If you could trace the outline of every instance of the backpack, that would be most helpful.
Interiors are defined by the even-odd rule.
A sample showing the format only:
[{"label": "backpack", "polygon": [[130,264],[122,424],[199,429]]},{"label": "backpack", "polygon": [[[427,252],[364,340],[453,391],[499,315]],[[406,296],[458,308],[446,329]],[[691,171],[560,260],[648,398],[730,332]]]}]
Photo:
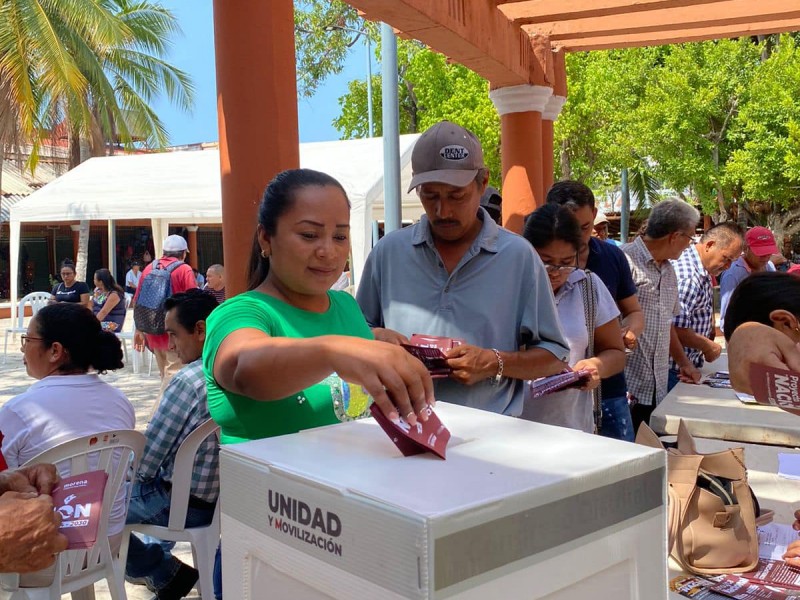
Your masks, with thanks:
[{"label": "backpack", "polygon": [[172,295],[171,273],[185,263],[181,261],[176,261],[165,268],[158,261],[147,276],[142,279],[138,297],[134,309],[134,321],[136,330],[148,334],[159,335],[165,333],[165,316],[164,303],[166,299]]}]

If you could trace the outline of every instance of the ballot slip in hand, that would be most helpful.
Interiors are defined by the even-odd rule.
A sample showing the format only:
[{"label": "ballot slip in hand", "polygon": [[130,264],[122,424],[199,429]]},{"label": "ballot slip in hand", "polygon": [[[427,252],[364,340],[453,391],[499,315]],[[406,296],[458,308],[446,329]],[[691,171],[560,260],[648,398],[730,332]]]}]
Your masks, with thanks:
[{"label": "ballot slip in hand", "polygon": [[423,363],[433,378],[447,377],[452,371],[446,361],[446,352],[455,347],[465,344],[464,340],[456,338],[452,338],[419,334],[413,334],[410,339],[408,344],[401,344],[405,349]]},{"label": "ballot slip in hand", "polygon": [[571,370],[559,374],[540,378],[533,380],[529,383],[531,394],[531,398],[538,398],[554,392],[562,390],[569,387],[579,387],[591,378],[591,373],[586,370],[571,371]]},{"label": "ballot slip in hand", "polygon": [[759,404],[776,406],[786,411],[800,416],[800,373],[753,363],[750,368],[750,381],[754,396]]},{"label": "ballot slip in hand", "polygon": [[61,514],[62,520],[59,531],[68,538],[68,549],[84,549],[91,548],[96,541],[101,514],[104,493],[108,475],[105,471],[98,470],[64,478],[53,488],[52,495],[54,509]]},{"label": "ballot slip in hand", "polygon": [[426,408],[427,420],[423,421],[417,416],[417,425],[413,426],[402,417],[395,420],[390,420],[375,403],[369,407],[372,415],[384,431],[395,444],[404,456],[411,456],[427,452],[432,452],[441,458],[445,459],[446,448],[451,436],[450,432],[442,423],[430,407]]}]

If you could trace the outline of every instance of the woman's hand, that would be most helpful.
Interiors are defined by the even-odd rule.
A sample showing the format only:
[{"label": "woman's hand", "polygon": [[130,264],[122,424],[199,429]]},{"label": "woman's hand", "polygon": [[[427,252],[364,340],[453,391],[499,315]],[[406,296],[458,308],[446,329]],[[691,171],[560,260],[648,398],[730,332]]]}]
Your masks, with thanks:
[{"label": "woman's hand", "polygon": [[361,385],[373,398],[375,402],[389,419],[395,419],[400,416],[406,419],[412,426],[416,425],[418,414],[422,420],[428,420],[424,410],[428,405],[433,406],[435,402],[431,377],[424,365],[400,346],[385,342],[368,340],[353,337],[331,336],[325,339],[334,371],[343,379]]},{"label": "woman's hand", "polygon": [[578,389],[585,391],[589,391],[598,387],[601,383],[601,379],[598,362],[597,358],[591,358],[579,361],[573,366],[573,370],[576,371],[584,370],[590,373],[589,379]]}]

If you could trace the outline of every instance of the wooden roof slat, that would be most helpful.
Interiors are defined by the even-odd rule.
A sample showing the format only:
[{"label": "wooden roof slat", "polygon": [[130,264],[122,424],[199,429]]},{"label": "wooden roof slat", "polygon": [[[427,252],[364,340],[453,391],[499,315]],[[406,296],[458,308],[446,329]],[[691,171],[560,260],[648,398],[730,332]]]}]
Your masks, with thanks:
[{"label": "wooden roof slat", "polygon": [[567,51],[587,51],[649,46],[730,38],[796,31],[800,31],[800,18],[769,21],[755,24],[740,24],[706,28],[668,31],[657,34],[651,32],[622,35],[610,35],[588,38],[563,39],[557,42],[557,46]]},{"label": "wooden roof slat", "polygon": [[524,30],[532,34],[546,35],[554,42],[561,40],[600,37],[606,35],[616,36],[650,32],[656,34],[661,32],[719,27],[740,24],[752,24],[783,19],[792,19],[800,17],[800,0],[724,0],[702,5],[637,12],[631,14],[577,19],[523,26]]},{"label": "wooden roof slat", "polygon": [[677,8],[721,2],[726,0],[574,0],[567,2],[555,2],[551,0],[495,0],[499,10],[511,20],[521,25],[553,22],[581,18],[631,14],[637,12],[661,9]]}]

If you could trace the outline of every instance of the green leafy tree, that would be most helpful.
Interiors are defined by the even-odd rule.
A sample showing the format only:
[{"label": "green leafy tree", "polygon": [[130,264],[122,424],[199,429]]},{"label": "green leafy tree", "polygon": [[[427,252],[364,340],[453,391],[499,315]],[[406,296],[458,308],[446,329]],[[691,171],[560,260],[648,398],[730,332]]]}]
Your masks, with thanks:
[{"label": "green leafy tree", "polygon": [[724,167],[727,183],[737,189],[741,206],[753,222],[767,223],[775,230],[789,235],[800,232],[800,124],[800,53],[794,38],[784,35],[777,44],[773,44],[772,51],[754,73],[733,124],[731,138],[738,144]]},{"label": "green leafy tree", "polygon": [[[474,132],[481,141],[487,166],[490,170],[493,184],[498,185],[501,177],[500,154],[500,135],[499,118],[488,95],[488,83],[469,69],[457,64],[449,63],[443,55],[433,52],[417,42],[398,40],[398,89],[400,108],[400,133],[412,133],[419,132],[444,119],[451,120]],[[367,122],[366,86],[364,81],[357,80],[350,83],[348,93],[338,100],[343,110],[333,123],[345,139],[366,136]],[[375,106],[380,107],[381,76],[373,78],[373,93]],[[375,135],[382,135],[382,121],[379,107],[375,112]]]},{"label": "green leafy tree", "polygon": [[[76,147],[79,137],[93,142],[98,153],[109,142],[130,146],[136,140],[155,148],[164,146],[168,140],[166,129],[150,105],[153,98],[162,93],[179,106],[188,110],[192,106],[193,88],[187,75],[164,60],[169,41],[179,30],[175,16],[156,2],[125,0],[21,0],[13,2],[0,1],[0,79],[5,92],[0,101],[0,128],[5,143],[21,138],[32,144],[31,167],[35,167],[39,143],[56,124],[66,122]],[[80,153],[73,150],[72,167]]]},{"label": "green leafy tree", "polygon": [[377,40],[379,33],[377,24],[361,18],[356,10],[340,0],[296,0],[294,4],[295,10],[295,39],[298,80],[297,78],[298,93],[304,97],[312,97],[319,86],[328,76],[341,73],[346,59],[352,46],[362,42],[361,35],[370,35],[371,40]]},{"label": "green leafy tree", "polygon": [[754,73],[760,62],[762,47],[747,39],[673,45],[663,54],[663,62],[651,71],[640,108],[636,113],[635,135],[640,145],[640,153],[653,159],[657,176],[669,187],[680,192],[688,189],[707,214],[718,213],[728,218],[730,205],[735,196],[735,190],[727,184],[724,176],[725,166],[736,146],[736,141],[731,138],[731,128]]}]

